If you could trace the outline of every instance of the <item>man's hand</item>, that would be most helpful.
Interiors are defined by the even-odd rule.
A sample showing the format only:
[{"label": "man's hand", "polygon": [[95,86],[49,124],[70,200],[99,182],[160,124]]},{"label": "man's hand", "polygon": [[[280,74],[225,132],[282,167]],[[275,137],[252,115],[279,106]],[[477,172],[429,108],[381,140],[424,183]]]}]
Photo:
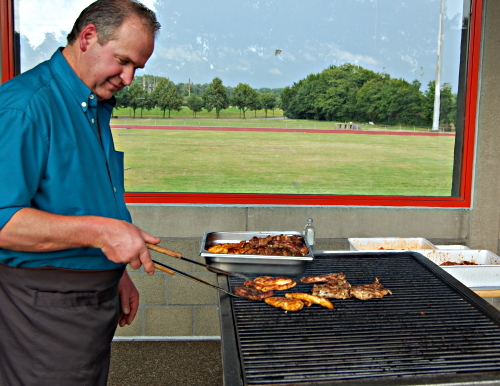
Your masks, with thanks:
[{"label": "man's hand", "polygon": [[110,261],[121,263],[130,264],[131,268],[138,269],[142,265],[148,274],[153,274],[155,269],[148,249],[145,243],[158,244],[161,240],[153,236],[130,223],[119,220],[107,219],[110,223],[106,230],[98,242],[98,246]]},{"label": "man's hand", "polygon": [[125,270],[119,284],[118,288],[121,308],[120,313],[118,324],[121,327],[131,324],[135,317],[139,306],[139,293],[131,279],[126,270]]},{"label": "man's hand", "polygon": [[14,214],[0,232],[0,248],[22,251],[35,252],[46,252],[74,248],[89,247],[101,249],[108,259],[114,262],[128,264],[134,269],[138,269],[142,265],[148,274],[154,274],[154,264],[145,243],[158,244],[161,240],[153,236],[130,223],[116,219],[97,216],[71,216],[57,215],[31,208],[23,208]]}]

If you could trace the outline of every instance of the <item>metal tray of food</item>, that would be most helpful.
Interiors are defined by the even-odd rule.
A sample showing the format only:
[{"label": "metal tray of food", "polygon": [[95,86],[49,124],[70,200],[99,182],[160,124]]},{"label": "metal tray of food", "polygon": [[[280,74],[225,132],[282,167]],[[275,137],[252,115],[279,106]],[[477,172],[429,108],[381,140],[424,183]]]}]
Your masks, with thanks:
[{"label": "metal tray of food", "polygon": [[388,238],[348,238],[351,250],[361,251],[367,251],[371,250],[380,251],[390,251],[392,250],[397,251],[406,250],[429,249],[437,249],[434,245],[426,239],[418,237],[412,238],[386,237]]},{"label": "metal tray of food", "polygon": [[[500,287],[500,257],[492,252],[487,250],[469,250],[415,250],[427,258],[470,288],[496,287]],[[458,265],[442,265],[448,263],[454,263]]]},{"label": "metal tray of food", "polygon": [[[298,232],[292,231],[247,231],[225,232],[208,231],[204,234],[200,250],[200,256],[205,258],[206,263],[215,267],[229,271],[254,274],[269,275],[299,275],[303,273],[306,267],[307,262],[312,261],[314,258],[312,251],[304,236]],[[278,235],[300,236],[307,247],[308,251],[307,255],[301,256],[258,255],[256,254],[223,254],[211,253],[207,250],[214,244],[236,243],[243,241],[248,241],[254,237],[263,238],[270,236],[280,236]]]}]

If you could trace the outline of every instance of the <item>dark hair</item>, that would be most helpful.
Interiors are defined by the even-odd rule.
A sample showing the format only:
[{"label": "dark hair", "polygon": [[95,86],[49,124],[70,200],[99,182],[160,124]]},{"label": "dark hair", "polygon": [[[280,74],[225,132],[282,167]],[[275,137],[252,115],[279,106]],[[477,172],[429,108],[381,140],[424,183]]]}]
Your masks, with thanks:
[{"label": "dark hair", "polygon": [[117,28],[120,27],[127,18],[135,16],[139,17],[143,22],[143,27],[151,32],[155,38],[160,28],[160,24],[157,20],[155,13],[138,1],[134,0],[98,0],[93,3],[83,10],[75,22],[73,27],[67,38],[68,44],[73,44],[84,27],[90,24],[94,24],[97,31],[99,44],[103,45],[114,38],[114,34]]}]

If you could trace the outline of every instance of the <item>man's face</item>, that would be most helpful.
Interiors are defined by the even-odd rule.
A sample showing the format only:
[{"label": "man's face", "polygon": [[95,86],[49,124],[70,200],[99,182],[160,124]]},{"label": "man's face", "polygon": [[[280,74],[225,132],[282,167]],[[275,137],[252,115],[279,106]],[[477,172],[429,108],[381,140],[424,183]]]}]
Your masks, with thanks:
[{"label": "man's face", "polygon": [[115,33],[115,37],[102,46],[97,42],[97,36],[88,47],[83,57],[84,64],[79,67],[81,68],[80,77],[89,88],[98,95],[99,100],[108,99],[114,94],[122,89],[126,86],[130,85],[134,77],[136,68],[143,68],[154,50],[154,38],[152,34],[144,30],[139,20],[134,17],[127,20],[119,27]]}]

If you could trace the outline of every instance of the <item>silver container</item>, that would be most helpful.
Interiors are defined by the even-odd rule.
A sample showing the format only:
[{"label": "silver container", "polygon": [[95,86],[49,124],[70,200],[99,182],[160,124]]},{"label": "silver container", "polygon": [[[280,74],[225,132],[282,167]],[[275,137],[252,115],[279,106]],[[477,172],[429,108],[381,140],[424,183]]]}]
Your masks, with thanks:
[{"label": "silver container", "polygon": [[[492,252],[487,250],[468,250],[416,250],[415,252],[422,254],[465,285],[470,288],[500,288],[500,257]],[[477,265],[457,265],[441,266],[446,261],[460,263],[467,261]]]},{"label": "silver container", "polygon": [[[215,267],[229,271],[244,273],[264,275],[286,275],[290,276],[299,275],[303,273],[306,267],[307,262],[312,261],[314,257],[308,244],[303,235],[298,232],[290,231],[283,231],[279,232],[275,231],[259,232],[242,231],[238,232],[217,232],[209,231],[204,234],[199,255],[205,258],[206,263]],[[304,240],[309,252],[307,255],[298,257],[290,256],[264,255],[224,254],[216,254],[208,252],[208,248],[214,244],[234,243],[238,243],[244,240],[247,241],[254,237],[263,238],[269,236],[277,236],[279,235],[294,235],[301,236]]]},{"label": "silver container", "polygon": [[414,238],[387,237],[385,238],[348,238],[350,245],[350,250],[363,251],[389,251],[393,250],[396,251],[407,250],[430,249],[437,249],[434,245],[426,239],[418,237]]}]

